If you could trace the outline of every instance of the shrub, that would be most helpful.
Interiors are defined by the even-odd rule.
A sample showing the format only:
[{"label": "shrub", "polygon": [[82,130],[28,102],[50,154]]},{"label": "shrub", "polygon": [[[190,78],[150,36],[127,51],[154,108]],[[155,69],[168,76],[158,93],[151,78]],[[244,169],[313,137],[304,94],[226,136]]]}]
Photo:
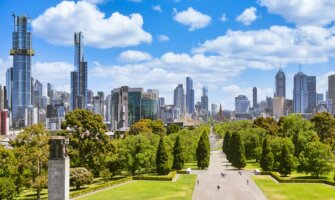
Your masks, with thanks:
[{"label": "shrub", "polygon": [[13,199],[15,192],[15,185],[13,181],[9,178],[0,178],[0,199],[9,199],[9,200]]},{"label": "shrub", "polygon": [[105,183],[108,182],[108,181],[110,178],[112,174],[111,173],[109,170],[110,169],[106,169],[106,168],[100,171],[100,177],[103,178],[103,179]]},{"label": "shrub", "polygon": [[76,189],[80,189],[80,187],[86,184],[91,184],[93,181],[93,177],[92,173],[85,168],[81,167],[77,167],[79,168],[71,168],[70,171],[70,185],[76,187]]}]

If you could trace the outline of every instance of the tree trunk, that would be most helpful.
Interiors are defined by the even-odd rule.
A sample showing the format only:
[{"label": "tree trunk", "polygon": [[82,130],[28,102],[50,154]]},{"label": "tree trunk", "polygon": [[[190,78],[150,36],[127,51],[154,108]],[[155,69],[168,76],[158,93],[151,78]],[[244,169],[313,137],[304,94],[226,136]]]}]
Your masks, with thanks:
[{"label": "tree trunk", "polygon": [[40,200],[41,190],[41,188],[39,187],[37,187],[37,198],[36,196],[37,200]]}]

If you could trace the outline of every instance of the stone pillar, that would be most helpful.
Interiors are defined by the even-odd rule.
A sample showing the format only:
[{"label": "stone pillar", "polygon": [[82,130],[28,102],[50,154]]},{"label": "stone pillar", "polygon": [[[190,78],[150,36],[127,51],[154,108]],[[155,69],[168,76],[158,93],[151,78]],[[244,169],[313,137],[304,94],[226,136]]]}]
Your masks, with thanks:
[{"label": "stone pillar", "polygon": [[48,200],[69,200],[69,191],[70,169],[70,163],[68,153],[66,146],[66,141],[65,137],[61,136],[54,136],[49,140],[50,150],[50,154],[48,166]]}]

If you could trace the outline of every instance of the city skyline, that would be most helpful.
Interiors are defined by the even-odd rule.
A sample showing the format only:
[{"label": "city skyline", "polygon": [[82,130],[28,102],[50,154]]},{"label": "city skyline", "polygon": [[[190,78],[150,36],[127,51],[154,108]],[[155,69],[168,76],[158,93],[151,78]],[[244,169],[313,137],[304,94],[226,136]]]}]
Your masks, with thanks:
[{"label": "city skyline", "polygon": [[[267,96],[273,96],[275,85],[273,77],[281,66],[286,74],[286,97],[292,100],[293,82],[293,77],[298,71],[298,65],[302,64],[302,71],[307,74],[316,76],[317,88],[317,93],[326,93],[328,75],[333,73],[331,67],[334,63],[332,42],[333,34],[330,26],[325,26],[334,20],[332,16],[317,16],[312,13],[290,16],[265,1],[227,2],[213,1],[219,8],[213,8],[200,2],[183,1],[179,2],[172,1],[160,2],[101,1],[97,4],[74,1],[52,1],[44,2],[36,0],[35,3],[25,3],[14,1],[0,4],[3,11],[0,15],[3,27],[0,31],[0,39],[3,45],[0,51],[0,82],[4,85],[6,69],[13,64],[7,53],[11,46],[12,19],[11,14],[13,10],[17,15],[26,14],[31,15],[32,22],[33,44],[36,54],[32,60],[33,77],[41,81],[45,88],[47,82],[53,83],[56,90],[65,90],[70,92],[70,78],[67,72],[73,71],[73,32],[82,31],[85,36],[85,59],[88,63],[89,84],[87,88],[95,92],[102,91],[109,95],[112,89],[126,85],[133,87],[154,88],[160,90],[160,96],[165,97],[167,104],[171,104],[173,100],[173,88],[188,76],[194,80],[195,102],[201,99],[201,89],[205,84],[209,89],[209,103],[223,104],[224,109],[234,110],[234,97],[240,94],[244,94],[252,100],[252,87],[256,86],[258,90],[258,99],[263,100]],[[112,21],[116,16],[133,26],[132,35],[127,35],[132,41],[121,40],[115,41],[119,36],[108,29],[111,33],[107,34],[108,38],[103,38],[101,34],[104,30],[92,31],[93,25],[86,20],[87,24],[78,23],[74,28],[45,31],[55,21],[45,21],[47,15],[53,20],[59,19],[61,9],[66,5],[82,13],[85,19],[91,19],[85,11],[92,10],[98,17],[96,25],[106,22],[108,17]],[[262,48],[266,48],[261,42],[261,38],[269,42],[273,37],[283,44],[281,51],[277,48],[277,43],[270,43],[275,49],[269,55],[274,56],[274,60],[259,52]],[[236,49],[243,44],[236,43],[234,48],[232,41],[237,41],[241,37],[251,37],[251,43],[246,45],[244,49]],[[184,16],[188,17],[191,12],[202,19],[201,23],[195,19],[185,22]],[[214,46],[221,42],[227,48],[233,48],[231,53]],[[66,24],[78,18],[69,12],[69,17],[74,19],[61,22]],[[324,9],[327,4],[320,4],[316,9]],[[291,44],[285,43],[286,39],[297,40]],[[54,16],[49,13],[52,6],[55,11]],[[307,50],[305,55],[297,54],[302,50]],[[166,27],[159,26],[162,19]],[[251,55],[255,60],[248,59],[247,55]],[[292,53],[290,49],[295,49],[298,53]],[[234,60],[233,54],[241,58]],[[284,33],[285,38],[280,37],[280,33]],[[93,37],[97,37],[97,41],[92,41]],[[319,48],[316,53],[311,50]],[[126,30],[119,29],[122,34]],[[288,5],[282,3],[283,8]],[[309,23],[306,19],[312,18]],[[305,33],[306,40],[302,39]],[[71,38],[70,44],[66,41]],[[222,53],[228,56],[223,58]],[[258,34],[264,34],[258,38]],[[83,30],[73,30],[79,28]],[[304,41],[299,42],[299,38]]]}]

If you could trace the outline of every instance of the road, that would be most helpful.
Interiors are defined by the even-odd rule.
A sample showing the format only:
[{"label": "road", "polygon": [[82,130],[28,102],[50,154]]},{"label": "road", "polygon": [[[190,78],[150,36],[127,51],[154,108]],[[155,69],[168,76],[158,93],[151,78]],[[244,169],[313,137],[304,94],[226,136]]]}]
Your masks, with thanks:
[{"label": "road", "polygon": [[[196,184],[193,194],[193,200],[235,200],[266,200],[266,198],[260,189],[259,189],[250,176],[253,173],[246,171],[242,170],[242,175],[239,174],[239,170],[232,167],[221,150],[216,151],[211,151],[210,159],[210,163],[207,170],[193,170],[191,174],[197,174],[199,184]],[[210,138],[211,148],[213,148],[216,141],[212,128],[211,129]],[[226,173],[226,177],[222,177],[220,173]],[[217,188],[218,184],[220,187],[219,191]],[[226,165],[230,165],[227,168]],[[247,179],[249,183],[247,185]]]}]

